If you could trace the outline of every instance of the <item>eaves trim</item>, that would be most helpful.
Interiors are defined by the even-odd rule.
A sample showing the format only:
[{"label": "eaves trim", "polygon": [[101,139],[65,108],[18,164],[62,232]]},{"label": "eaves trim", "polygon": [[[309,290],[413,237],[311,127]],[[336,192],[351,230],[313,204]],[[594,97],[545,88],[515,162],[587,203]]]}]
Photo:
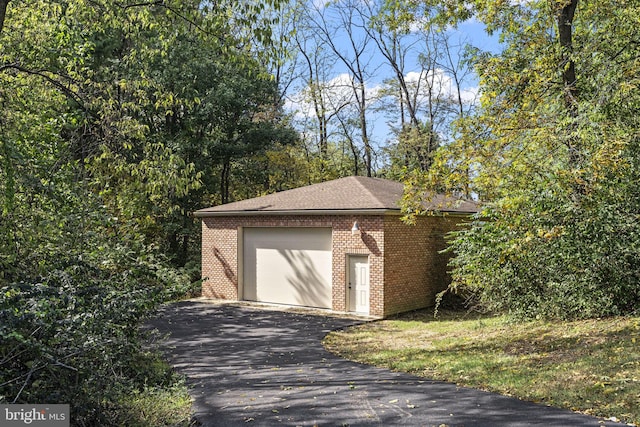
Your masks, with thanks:
[{"label": "eaves trim", "polygon": [[388,214],[392,214],[401,215],[400,209],[341,209],[323,210],[313,209],[305,210],[301,210],[240,210],[218,211],[194,211],[193,216],[198,218],[228,216],[283,216],[306,215],[364,215],[371,214],[375,215]]},{"label": "eaves trim", "polygon": [[[403,214],[400,209],[379,209],[354,209],[310,210],[242,210],[216,211],[197,211],[193,212],[193,216],[197,218],[218,217],[232,217],[255,216],[284,216],[307,215],[399,215]],[[467,217],[476,213],[474,212],[466,212],[439,210],[435,210],[432,215],[439,216],[458,216]]]}]

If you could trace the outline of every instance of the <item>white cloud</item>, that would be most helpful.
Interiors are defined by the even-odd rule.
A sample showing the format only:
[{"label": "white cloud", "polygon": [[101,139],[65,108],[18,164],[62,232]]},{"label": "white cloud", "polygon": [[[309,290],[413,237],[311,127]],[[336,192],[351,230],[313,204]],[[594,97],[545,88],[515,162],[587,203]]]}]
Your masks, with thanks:
[{"label": "white cloud", "polygon": [[[453,79],[442,68],[433,70],[418,72],[410,72],[405,75],[405,79],[408,84],[410,91],[417,96],[418,105],[424,105],[430,98],[433,100],[457,100],[458,96],[458,89]],[[474,104],[478,91],[477,87],[469,87],[460,89],[460,94],[462,101],[466,104]]]},{"label": "white cloud", "polygon": [[479,89],[478,85],[473,87],[469,87],[461,90],[461,97],[463,102],[468,105],[474,105],[478,103],[479,99]]},{"label": "white cloud", "polygon": [[[419,107],[426,105],[430,95],[433,100],[457,102],[458,95],[456,86],[452,78],[442,69],[420,72],[414,71],[406,73],[405,78],[410,94],[417,95],[417,102]],[[328,81],[322,83],[321,87],[327,115],[333,114],[336,110],[354,105],[355,101],[351,78],[348,73],[342,73]],[[312,118],[316,115],[309,88],[307,87],[289,97],[285,103],[284,108],[298,119]],[[477,101],[479,89],[476,85],[460,89],[460,96],[464,104],[468,106],[475,104]],[[376,99],[383,87],[377,84],[371,84],[366,87],[369,106]]]},{"label": "white cloud", "polygon": [[[342,73],[328,81],[321,83],[322,96],[325,102],[325,106],[327,114],[331,114],[338,110],[354,104],[355,100],[351,76],[347,73]],[[285,110],[293,113],[297,118],[301,119],[315,116],[314,106],[312,101],[310,88],[307,87],[302,90],[292,95],[285,103]],[[381,88],[377,86],[365,87],[366,93],[369,99],[373,99]]]}]

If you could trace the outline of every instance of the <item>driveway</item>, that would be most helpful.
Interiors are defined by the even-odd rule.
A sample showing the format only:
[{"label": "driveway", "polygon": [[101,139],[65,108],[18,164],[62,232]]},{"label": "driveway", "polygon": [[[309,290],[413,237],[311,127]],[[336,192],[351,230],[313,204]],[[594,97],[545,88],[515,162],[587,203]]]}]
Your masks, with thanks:
[{"label": "driveway", "polygon": [[170,363],[186,377],[194,403],[194,418],[204,426],[401,426],[583,426],[622,425],[558,409],[521,401],[495,394],[461,387],[347,361],[331,354],[322,347],[321,341],[328,332],[356,324],[362,321],[329,316],[270,310],[247,306],[217,304],[199,301],[187,301],[166,306],[151,324],[164,334],[169,334],[162,347]]}]

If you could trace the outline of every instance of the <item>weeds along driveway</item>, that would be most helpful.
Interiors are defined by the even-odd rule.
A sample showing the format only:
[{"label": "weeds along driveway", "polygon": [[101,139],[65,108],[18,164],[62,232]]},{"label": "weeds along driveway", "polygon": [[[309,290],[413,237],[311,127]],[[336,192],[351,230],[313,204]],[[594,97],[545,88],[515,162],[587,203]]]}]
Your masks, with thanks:
[{"label": "weeds along driveway", "polygon": [[328,332],[356,324],[362,321],[329,316],[268,310],[254,307],[196,301],[187,301],[166,306],[150,324],[164,334],[170,334],[160,343],[167,358],[177,371],[185,375],[194,401],[193,410],[195,419],[204,426],[271,426],[276,425],[299,426],[517,426],[583,426],[622,425],[558,409],[538,405],[486,392],[458,387],[453,384],[433,381],[347,361],[331,354],[323,348],[321,341]]}]

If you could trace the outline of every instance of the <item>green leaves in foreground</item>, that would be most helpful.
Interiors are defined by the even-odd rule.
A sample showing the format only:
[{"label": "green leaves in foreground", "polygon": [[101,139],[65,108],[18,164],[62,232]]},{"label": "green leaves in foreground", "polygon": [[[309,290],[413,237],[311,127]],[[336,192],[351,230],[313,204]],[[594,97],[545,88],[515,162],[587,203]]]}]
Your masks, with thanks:
[{"label": "green leaves in foreground", "polygon": [[98,266],[90,262],[62,258],[57,268],[36,281],[25,280],[0,288],[0,371],[0,402],[50,402],[71,403],[74,422],[79,423],[106,425],[118,422],[116,401],[147,384],[172,383],[169,379],[159,378],[142,363],[135,362],[143,355],[142,345],[143,337],[137,327],[141,319],[166,298],[167,283],[158,280],[159,271],[152,267],[132,266],[128,268],[117,268]]},{"label": "green leaves in foreground", "polygon": [[568,200],[558,205],[558,199],[542,192],[531,195],[513,211],[507,208],[496,207],[496,212],[485,211],[486,216],[473,222],[470,228],[457,233],[452,248],[459,255],[450,262],[456,271],[450,290],[464,294],[469,298],[468,303],[482,309],[507,313],[522,318],[542,317],[563,319],[596,317],[637,312],[640,299],[640,233],[636,203],[630,198],[629,203],[607,204],[606,200],[582,198],[580,208]]}]

